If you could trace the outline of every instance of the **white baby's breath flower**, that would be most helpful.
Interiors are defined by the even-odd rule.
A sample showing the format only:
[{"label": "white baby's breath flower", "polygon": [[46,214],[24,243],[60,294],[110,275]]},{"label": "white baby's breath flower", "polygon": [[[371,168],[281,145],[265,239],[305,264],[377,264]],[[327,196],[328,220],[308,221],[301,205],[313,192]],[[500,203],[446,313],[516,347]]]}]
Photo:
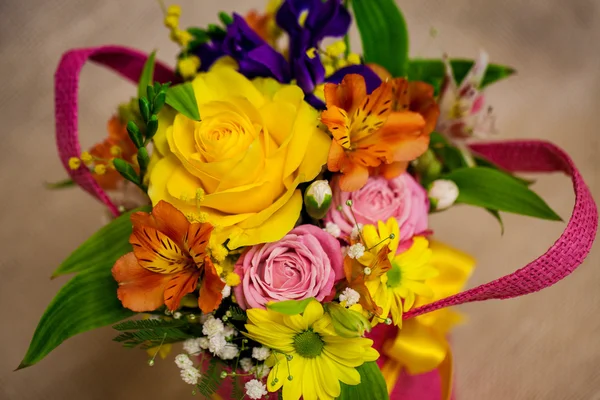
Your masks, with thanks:
[{"label": "white baby's breath flower", "polygon": [[202,332],[210,338],[215,335],[221,334],[224,330],[224,326],[223,322],[219,319],[211,315],[208,319],[204,322]]},{"label": "white baby's breath flower", "polygon": [[362,257],[364,255],[365,249],[364,245],[361,243],[357,243],[351,246],[350,246],[347,253],[348,257],[349,257],[353,259],[358,259]]},{"label": "white baby's breath flower", "polygon": [[223,289],[222,290],[222,298],[226,298],[230,296],[231,294],[231,287],[229,285],[225,285]]},{"label": "white baby's breath flower", "polygon": [[354,225],[351,232],[351,239],[353,240],[357,240],[359,239],[363,229],[363,224],[359,223],[355,225]]},{"label": "white baby's breath flower", "polygon": [[229,360],[233,359],[237,357],[239,353],[239,349],[238,348],[235,344],[227,343],[217,354],[221,359],[225,360]]},{"label": "white baby's breath flower", "polygon": [[209,339],[206,337],[201,337],[196,339],[199,347],[204,350],[208,349],[209,345]]},{"label": "white baby's breath flower", "polygon": [[188,368],[181,369],[180,375],[183,381],[191,385],[195,385],[199,382],[198,381],[201,376],[201,374],[196,368],[192,367],[188,367]]},{"label": "white baby's breath flower", "polygon": [[270,368],[264,364],[262,364],[257,366],[256,367],[256,376],[260,379],[261,379],[269,375],[271,368]]},{"label": "white baby's breath flower", "polygon": [[184,351],[191,355],[196,355],[200,353],[201,349],[196,338],[192,338],[194,339],[188,339],[184,341],[183,346]]},{"label": "white baby's breath flower", "polygon": [[238,332],[237,331],[233,326],[229,325],[225,326],[225,327],[223,331],[223,335],[226,339],[230,339],[234,336],[236,336]]},{"label": "white baby's breath flower", "polygon": [[240,359],[239,363],[242,370],[246,373],[250,372],[254,366],[252,361],[251,358],[246,357],[241,359]]},{"label": "white baby's breath flower", "polygon": [[213,335],[209,340],[209,346],[208,348],[211,353],[216,354],[217,354],[224,349],[223,348],[227,345],[227,343],[224,336],[222,335]]},{"label": "white baby's breath flower", "polygon": [[260,361],[264,361],[265,360],[270,356],[271,352],[269,348],[262,346],[261,347],[257,347],[253,348],[252,353],[252,357]]},{"label": "white baby's breath flower", "polygon": [[360,298],[360,294],[358,292],[351,288],[346,288],[339,296],[339,301],[341,302],[345,301],[347,307],[357,304]]},{"label": "white baby's breath flower", "polygon": [[246,395],[251,399],[255,400],[260,399],[264,396],[268,394],[265,384],[258,380],[254,379],[249,381],[245,384]]},{"label": "white baby's breath flower", "polygon": [[180,354],[175,357],[175,362],[178,367],[182,369],[188,368],[193,366],[193,361],[189,358],[187,354]]},{"label": "white baby's breath flower", "polygon": [[331,222],[327,222],[325,228],[323,228],[324,231],[332,235],[333,237],[337,238],[341,235],[341,231],[340,227],[336,224]]}]

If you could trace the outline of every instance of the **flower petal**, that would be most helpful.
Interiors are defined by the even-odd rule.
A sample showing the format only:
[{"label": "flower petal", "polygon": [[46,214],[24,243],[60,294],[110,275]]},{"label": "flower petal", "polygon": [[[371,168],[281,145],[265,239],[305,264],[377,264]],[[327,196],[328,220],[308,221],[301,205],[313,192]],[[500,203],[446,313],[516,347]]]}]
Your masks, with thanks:
[{"label": "flower petal", "polygon": [[131,252],[118,259],[112,269],[112,275],[119,285],[117,295],[123,306],[137,312],[153,311],[164,304],[163,294],[165,290],[166,285],[171,278],[171,276],[151,272],[140,266],[133,252]]},{"label": "flower petal", "polygon": [[181,300],[186,294],[193,292],[196,288],[200,272],[196,267],[191,267],[172,275],[166,286],[164,294],[165,304],[169,310],[174,311],[179,307]]},{"label": "flower petal", "polygon": [[219,276],[214,265],[208,256],[205,256],[204,263],[204,274],[199,293],[198,304],[203,313],[207,314],[215,310],[219,305],[222,299],[222,291],[225,285]]}]

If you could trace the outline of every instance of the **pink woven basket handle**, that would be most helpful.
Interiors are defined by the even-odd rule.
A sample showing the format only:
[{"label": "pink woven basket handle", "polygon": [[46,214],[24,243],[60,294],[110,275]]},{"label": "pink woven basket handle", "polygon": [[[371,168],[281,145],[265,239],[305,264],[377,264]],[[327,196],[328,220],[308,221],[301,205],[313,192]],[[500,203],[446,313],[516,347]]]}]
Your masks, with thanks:
[{"label": "pink woven basket handle", "polygon": [[512,298],[538,291],[554,284],[571,273],[582,263],[589,252],[595,237],[598,225],[598,216],[597,209],[588,187],[570,157],[554,144],[542,141],[512,141],[494,143],[478,144],[471,146],[473,150],[508,170],[516,172],[563,172],[571,176],[575,194],[575,204],[573,212],[562,235],[546,253],[519,270],[496,280],[432,303],[412,310],[404,314],[404,318],[409,318],[442,308],[475,301]]},{"label": "pink woven basket handle", "polygon": [[[78,93],[79,75],[82,68],[88,60],[113,70],[133,82],[137,82],[148,56],[136,50],[118,46],[103,46],[94,48],[74,49],[69,51],[63,55],[55,75],[55,105],[56,141],[60,158],[67,172],[76,183],[89,193],[104,203],[115,216],[119,215],[118,209],[105,192],[96,182],[87,168],[82,167],[76,170],[71,170],[67,163],[71,157],[79,157],[81,152],[78,133]],[[155,67],[154,79],[160,82],[175,81],[175,76],[173,71],[158,61]]]}]

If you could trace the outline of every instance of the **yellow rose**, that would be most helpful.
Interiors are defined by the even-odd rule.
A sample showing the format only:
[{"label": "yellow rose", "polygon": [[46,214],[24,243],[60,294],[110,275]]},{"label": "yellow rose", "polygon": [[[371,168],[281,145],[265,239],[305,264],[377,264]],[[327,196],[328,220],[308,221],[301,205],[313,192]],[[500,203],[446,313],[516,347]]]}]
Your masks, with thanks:
[{"label": "yellow rose", "polygon": [[192,83],[202,121],[193,121],[181,114],[161,116],[160,122],[167,129],[160,129],[155,138],[155,150],[149,174],[149,196],[154,204],[163,199],[178,208],[191,220],[205,220],[222,229],[223,238],[229,238],[229,249],[279,240],[291,230],[299,217],[302,205],[302,199],[298,184],[314,179],[320,172],[327,159],[330,142],[329,136],[318,127],[318,112],[303,100],[304,94],[298,86],[281,84],[271,79],[257,79],[252,82],[229,66],[217,65],[210,72],[199,74]]}]

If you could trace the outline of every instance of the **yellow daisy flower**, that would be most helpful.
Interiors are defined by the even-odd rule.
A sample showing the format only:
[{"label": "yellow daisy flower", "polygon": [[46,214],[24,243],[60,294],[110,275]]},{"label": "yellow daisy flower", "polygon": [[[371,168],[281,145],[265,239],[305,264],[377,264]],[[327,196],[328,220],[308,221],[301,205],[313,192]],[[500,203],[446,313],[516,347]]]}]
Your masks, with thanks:
[{"label": "yellow daisy flower", "polygon": [[[431,252],[427,239],[419,236],[413,238],[413,245],[406,251],[396,254],[399,242],[399,227],[395,218],[391,218],[385,223],[379,221],[377,227],[370,225],[365,226],[362,233],[366,248],[376,250],[364,253],[359,261],[364,265],[369,265],[374,254],[384,245],[389,246],[391,251],[388,257],[393,267],[378,280],[369,280],[366,285],[375,303],[382,308],[382,316],[386,317],[391,313],[392,319],[395,325],[401,325],[403,310],[409,310],[415,304],[415,295],[430,297],[434,294],[432,290],[424,281],[436,276],[439,272],[430,264]],[[372,321],[374,326],[378,321],[377,317]]]},{"label": "yellow daisy flower", "polygon": [[268,378],[267,385],[269,392],[275,392],[283,387],[282,395],[284,400],[297,400],[302,396],[304,400],[335,399],[341,394],[340,382],[350,385],[360,384],[360,375],[355,368],[368,361],[374,361],[379,357],[379,353],[371,347],[374,341],[364,338],[342,338],[335,333],[330,316],[324,313],[322,305],[316,301],[312,301],[301,315],[285,315],[271,310],[253,309],[247,310],[248,320],[246,336],[274,350],[267,364],[273,365]]}]

